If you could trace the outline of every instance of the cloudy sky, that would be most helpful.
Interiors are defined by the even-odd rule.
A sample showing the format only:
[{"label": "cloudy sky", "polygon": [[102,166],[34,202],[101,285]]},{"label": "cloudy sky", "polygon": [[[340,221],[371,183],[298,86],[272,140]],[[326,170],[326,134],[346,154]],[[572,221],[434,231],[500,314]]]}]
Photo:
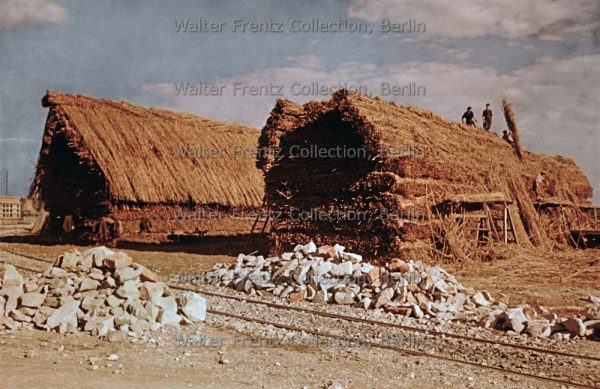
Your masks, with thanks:
[{"label": "cloudy sky", "polygon": [[595,186],[595,202],[600,203],[600,136],[599,130],[600,84],[600,2],[596,0],[531,0],[477,1],[409,0],[207,1],[186,1],[0,0],[0,170],[10,170],[10,194],[23,195],[31,182],[47,111],[39,103],[46,89],[135,102],[147,106],[157,106],[262,127],[276,99],[283,96],[300,102],[327,98],[326,93],[343,85],[399,103],[420,106],[437,112],[449,120],[459,120],[466,105],[472,105],[479,116],[485,102],[490,102],[497,116],[492,130],[500,133],[505,127],[498,102],[503,94],[513,102],[525,147],[537,152],[573,157]]}]

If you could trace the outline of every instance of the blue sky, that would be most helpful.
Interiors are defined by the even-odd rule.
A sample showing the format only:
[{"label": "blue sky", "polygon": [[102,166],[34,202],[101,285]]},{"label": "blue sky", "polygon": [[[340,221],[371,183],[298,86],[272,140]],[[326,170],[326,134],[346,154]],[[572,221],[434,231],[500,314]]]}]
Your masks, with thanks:
[{"label": "blue sky", "polygon": [[[284,96],[302,102],[328,96],[295,94],[292,85],[310,86],[314,82],[330,87],[342,83],[364,87],[377,96],[384,82],[402,86],[411,83],[425,87],[424,96],[385,96],[390,100],[434,110],[450,120],[458,120],[467,104],[479,111],[488,100],[497,114],[493,129],[501,133],[505,125],[500,116],[499,101],[503,93],[514,103],[524,143],[530,150],[573,157],[594,184],[596,203],[600,198],[598,111],[600,100],[600,3],[595,0],[517,1],[440,1],[426,0],[280,1],[120,1],[0,0],[0,169],[11,171],[11,194],[24,194],[31,180],[47,112],[39,103],[46,89],[135,102],[147,106],[158,106],[262,127],[278,95],[233,95],[235,85],[263,86],[270,83],[283,86]],[[289,30],[292,21],[308,22],[316,18],[330,23],[340,20],[368,26],[372,34],[329,32],[296,33]],[[177,96],[176,83],[211,84],[224,86],[222,96]],[[175,20],[226,22],[222,32],[212,33],[177,32]],[[232,32],[235,19],[245,22],[283,22],[283,33]],[[381,33],[381,22],[386,19],[395,24],[413,20],[426,26],[426,32]]]}]

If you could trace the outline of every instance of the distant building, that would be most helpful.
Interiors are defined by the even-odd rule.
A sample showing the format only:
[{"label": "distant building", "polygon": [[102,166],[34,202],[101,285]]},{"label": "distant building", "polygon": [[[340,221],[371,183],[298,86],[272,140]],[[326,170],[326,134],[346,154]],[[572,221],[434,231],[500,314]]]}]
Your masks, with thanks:
[{"label": "distant building", "polygon": [[22,205],[22,201],[20,197],[12,196],[0,196],[0,219],[7,220],[21,219],[22,215],[21,210]]},{"label": "distant building", "polygon": [[23,218],[30,216],[36,217],[39,213],[40,209],[42,209],[42,204],[40,200],[35,198],[27,197],[23,197],[25,198],[21,198],[21,214]]}]

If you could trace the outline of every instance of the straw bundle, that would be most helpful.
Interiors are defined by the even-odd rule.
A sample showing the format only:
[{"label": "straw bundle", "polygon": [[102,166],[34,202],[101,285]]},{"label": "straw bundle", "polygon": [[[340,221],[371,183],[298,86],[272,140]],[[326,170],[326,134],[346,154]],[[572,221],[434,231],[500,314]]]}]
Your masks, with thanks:
[{"label": "straw bundle", "polygon": [[[328,101],[308,103],[302,106],[286,100],[279,100],[259,138],[259,156],[257,164],[266,174],[266,190],[271,208],[282,209],[366,212],[369,218],[359,221],[340,220],[313,222],[290,217],[274,221],[272,227],[274,244],[285,245],[315,238],[321,243],[341,242],[352,250],[387,255],[415,255],[414,247],[429,246],[432,240],[432,223],[438,228],[443,224],[413,216],[426,214],[438,202],[460,194],[476,195],[500,192],[513,202],[516,233],[526,241],[529,235],[533,244],[540,245],[546,238],[535,212],[530,182],[543,169],[548,180],[554,182],[551,195],[577,203],[588,203],[592,193],[590,182],[571,159],[521,151],[526,158],[522,161],[515,154],[512,148],[496,134],[442,119],[439,115],[419,108],[399,105],[363,95],[340,91]],[[366,150],[365,156],[358,158],[298,158],[292,151],[294,147],[327,149],[335,146]],[[382,217],[382,210],[395,211],[410,216],[402,220],[390,220]],[[267,149],[275,145],[279,150],[277,157],[265,157]],[[402,247],[413,247],[403,254]]]}]

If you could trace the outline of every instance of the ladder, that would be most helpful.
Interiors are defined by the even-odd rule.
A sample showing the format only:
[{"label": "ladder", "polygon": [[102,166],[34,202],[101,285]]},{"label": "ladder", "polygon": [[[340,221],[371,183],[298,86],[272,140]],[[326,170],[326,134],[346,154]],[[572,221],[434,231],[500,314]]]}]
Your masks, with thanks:
[{"label": "ladder", "polygon": [[455,217],[460,226],[461,224],[465,230],[470,233],[474,233],[474,239],[476,247],[484,245],[490,245],[493,240],[491,232],[492,232],[489,215],[485,213],[477,213],[465,214],[455,214]]},{"label": "ladder", "polygon": [[483,206],[483,212],[479,213],[462,214],[453,214],[458,223],[463,225],[466,231],[473,234],[476,247],[493,244],[494,241],[508,243],[518,243],[511,213],[509,208],[505,205],[500,215],[489,207],[486,203]]},{"label": "ladder", "polygon": [[244,243],[242,252],[246,252],[246,248],[247,248],[250,241],[253,237],[253,235],[257,229],[257,226],[262,222],[262,226],[260,230],[260,235],[264,234],[265,231],[270,219],[270,210],[268,206],[267,207],[266,217],[264,217],[263,210],[268,203],[268,199],[267,194],[265,194],[262,203],[254,221],[249,234]]},{"label": "ladder", "polygon": [[493,215],[490,210],[490,217],[492,221],[498,241],[502,241],[507,244],[508,243],[518,243],[518,241],[515,230],[512,216],[510,210],[505,203],[502,212],[502,216]]},{"label": "ladder", "polygon": [[490,218],[486,215],[482,215],[477,222],[476,235],[476,247],[487,245],[491,245],[492,241]]},{"label": "ladder", "polygon": [[268,199],[267,194],[265,194],[259,211],[257,214],[251,229],[250,234],[251,235],[254,233],[259,222],[262,222],[263,224],[261,228],[261,235],[265,230],[270,218],[270,211],[268,206],[267,209],[266,217],[265,218],[262,211],[265,207],[266,204],[267,206]]}]

